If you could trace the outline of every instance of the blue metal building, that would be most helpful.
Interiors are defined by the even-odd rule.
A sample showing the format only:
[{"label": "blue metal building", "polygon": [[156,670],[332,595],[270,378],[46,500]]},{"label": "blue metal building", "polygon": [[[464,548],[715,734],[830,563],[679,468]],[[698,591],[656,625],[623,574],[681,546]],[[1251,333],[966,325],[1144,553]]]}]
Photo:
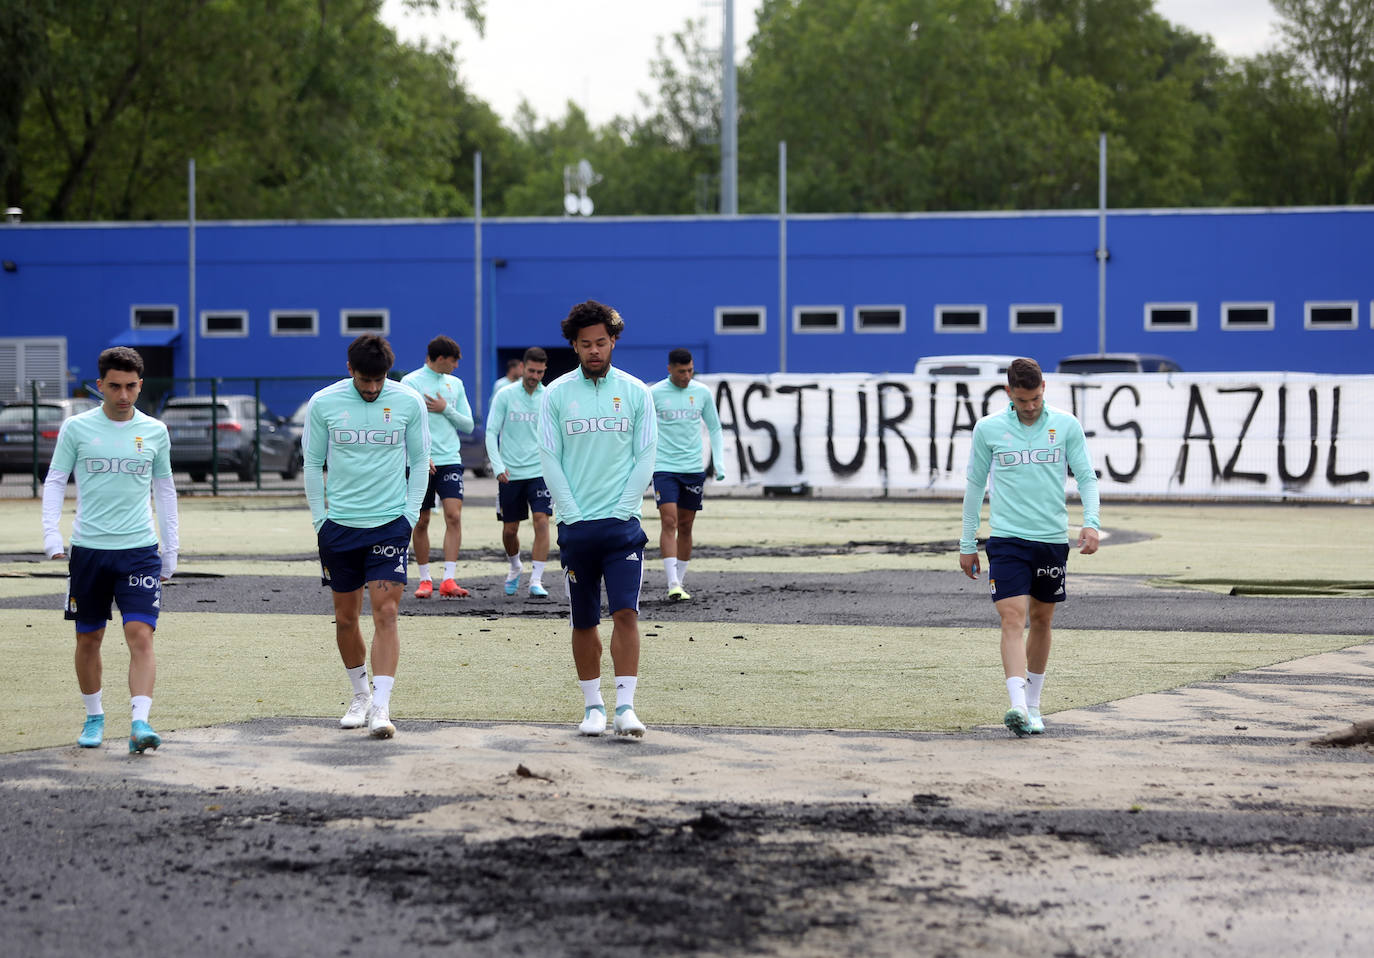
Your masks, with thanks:
[{"label": "blue metal building", "polygon": [[[1050,370],[1061,356],[1098,350],[1097,213],[1040,213],[788,216],[784,274],[778,217],[490,219],[481,222],[480,315],[474,258],[478,230],[472,220],[201,223],[194,230],[194,270],[188,224],[20,224],[0,227],[0,393],[23,381],[25,342],[63,343],[65,367],[81,379],[93,377],[95,355],[108,344],[135,344],[151,357],[150,374],[184,376],[201,376],[344,375],[345,346],[359,332],[375,328],[389,336],[403,370],[422,363],[426,341],[443,331],[465,348],[461,371],[475,402],[486,402],[499,362],[531,345],[560,347],[558,324],[572,304],[593,297],[617,307],[629,324],[616,354],[619,365],[650,381],[661,376],[668,348],[687,345],[704,373],[746,373],[787,372],[910,372],[918,356],[951,353],[1010,353],[1034,357]],[[1106,349],[1165,354],[1189,371],[1296,370],[1332,373],[1374,373],[1374,208],[1111,211],[1107,220]],[[557,353],[554,372],[571,358]]]}]

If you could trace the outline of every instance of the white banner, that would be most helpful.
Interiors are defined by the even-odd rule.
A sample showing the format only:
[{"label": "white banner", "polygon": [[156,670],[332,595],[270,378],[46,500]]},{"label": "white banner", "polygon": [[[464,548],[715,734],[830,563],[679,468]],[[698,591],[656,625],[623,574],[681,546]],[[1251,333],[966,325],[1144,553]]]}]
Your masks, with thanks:
[{"label": "white banner", "polygon": [[[1374,497],[1374,376],[1334,376],[1296,373],[1220,374],[1047,375],[1046,402],[1075,415],[1083,425],[1103,495],[1357,499]],[[835,375],[703,376],[699,379],[714,392],[723,428],[727,482],[751,485],[873,488],[961,494],[973,426],[981,416],[1007,408],[1003,380],[839,374]]]}]

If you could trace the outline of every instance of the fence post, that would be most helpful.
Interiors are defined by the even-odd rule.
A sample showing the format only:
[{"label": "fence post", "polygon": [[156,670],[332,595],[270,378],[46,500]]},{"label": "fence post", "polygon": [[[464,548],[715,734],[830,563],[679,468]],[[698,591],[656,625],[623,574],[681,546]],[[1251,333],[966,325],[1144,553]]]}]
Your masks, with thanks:
[{"label": "fence post", "polygon": [[217,396],[218,378],[214,376],[211,380],[211,452],[210,463],[212,496],[218,496],[218,410]]},{"label": "fence post", "polygon": [[39,478],[41,468],[38,458],[39,420],[39,385],[37,381],[31,381],[31,459],[32,463],[31,478],[31,489],[33,497],[38,498],[40,485]]},{"label": "fence post", "polygon": [[261,426],[261,410],[260,393],[261,381],[260,377],[254,377],[254,419],[255,423],[254,432],[254,449],[256,490],[261,490],[261,438],[260,434]]}]

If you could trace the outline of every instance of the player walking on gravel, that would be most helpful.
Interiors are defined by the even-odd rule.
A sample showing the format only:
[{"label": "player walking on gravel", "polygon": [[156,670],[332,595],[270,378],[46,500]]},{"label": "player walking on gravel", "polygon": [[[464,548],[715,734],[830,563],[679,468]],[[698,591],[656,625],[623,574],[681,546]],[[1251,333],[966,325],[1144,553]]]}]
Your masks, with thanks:
[{"label": "player walking on gravel", "polygon": [[521,365],[522,375],[519,387],[499,391],[494,398],[486,423],[485,443],[492,470],[498,481],[498,504],[497,519],[503,523],[502,539],[509,565],[504,587],[505,595],[516,595],[522,570],[519,542],[520,522],[529,517],[533,526],[532,565],[529,593],[531,597],[548,597],[541,580],[549,552],[549,522],[553,507],[551,494],[542,476],[538,437],[538,414],[546,388],[542,382],[546,370],[547,354],[541,347],[531,347],[525,351]]},{"label": "player walking on gravel", "polygon": [[[134,349],[115,346],[99,354],[97,387],[104,399],[100,407],[65,420],[60,430],[43,489],[42,514],[45,553],[53,559],[69,559],[69,580],[65,619],[74,621],[76,633],[75,669],[87,716],[77,745],[90,749],[102,745],[104,730],[101,646],[114,603],[119,607],[130,656],[128,679],[131,701],[130,754],[158,748],[162,741],[149,723],[156,669],[153,642],[161,607],[161,584],[175,572],[179,547],[177,499],[171,471],[169,435],[164,424],[134,408],[142,386],[143,360]],[[75,475],[78,497],[70,550],[65,547],[59,525],[68,477]],[[156,502],[157,532],[149,506],[150,488]]]},{"label": "player walking on gravel", "polygon": [[691,596],[685,589],[685,576],[692,552],[694,520],[703,505],[705,475],[701,431],[703,421],[707,428],[716,482],[724,481],[722,428],[710,389],[694,381],[695,370],[691,351],[679,347],[668,354],[668,377],[651,386],[659,428],[658,452],[652,478],[656,503],[660,517],[660,552],[667,578],[668,598],[675,601],[689,600]]},{"label": "player walking on gravel", "polygon": [[[339,725],[344,728],[367,728],[373,737],[390,738],[396,733],[388,713],[399,658],[398,607],[406,582],[410,538],[427,484],[430,450],[428,415],[419,393],[386,377],[395,360],[390,345],[377,334],[364,334],[349,344],[348,377],[315,393],[309,402],[303,439],[305,490],[318,540],[323,583],[332,589],[337,644],[354,696]],[[371,652],[373,682],[369,692],[367,673],[367,649],[360,627],[364,584],[369,592],[374,630]],[[324,472],[328,467],[328,503]]]},{"label": "player walking on gravel", "polygon": [[1006,409],[983,418],[975,426],[968,465],[960,549],[960,568],[969,578],[979,578],[976,538],[983,495],[991,473],[990,518],[991,534],[986,544],[991,594],[1001,621],[1001,653],[1010,705],[1003,722],[1017,737],[1044,732],[1040,704],[1051,643],[1054,608],[1066,598],[1066,566],[1069,548],[1068,511],[1065,499],[1066,468],[1073,471],[1083,509],[1083,523],[1077,543],[1081,555],[1091,555],[1099,546],[1099,488],[1081,426],[1073,415],[1043,403],[1044,383],[1039,365],[1022,357],[1009,364],[1006,388],[1010,401]]},{"label": "player walking on gravel", "polygon": [[429,566],[429,516],[437,498],[444,516],[445,530],[443,542],[444,574],[438,594],[445,598],[464,598],[470,593],[456,582],[456,564],[461,546],[461,514],[464,493],[460,433],[472,433],[474,420],[463,383],[452,374],[461,358],[460,346],[451,338],[440,334],[428,343],[426,364],[403,377],[402,382],[420,394],[428,413],[432,465],[427,466],[428,483],[413,534],[413,545],[419,581],[415,596],[428,599],[434,592]]},{"label": "player walking on gravel", "polygon": [[572,642],[577,675],[584,695],[584,717],[578,731],[586,735],[603,734],[608,721],[600,689],[602,647],[599,631],[602,580],[613,622],[610,649],[616,681],[615,733],[640,737],[646,731],[632,707],[639,669],[640,640],[638,610],[646,536],[640,522],[643,495],[652,475],[657,438],[653,401],[645,384],[611,365],[612,354],[625,323],[614,309],[590,299],[572,308],[561,329],[578,357],[579,367],[556,380],[545,392],[538,423],[542,474],[554,498],[560,552],[571,608]]}]

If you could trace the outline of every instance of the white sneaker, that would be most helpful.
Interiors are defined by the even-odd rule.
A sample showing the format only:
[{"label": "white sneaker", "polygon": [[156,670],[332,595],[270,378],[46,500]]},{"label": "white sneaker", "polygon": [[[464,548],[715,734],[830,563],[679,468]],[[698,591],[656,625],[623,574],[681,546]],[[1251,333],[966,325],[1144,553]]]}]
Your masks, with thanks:
[{"label": "white sneaker", "polygon": [[346,729],[363,728],[368,722],[368,715],[372,702],[372,698],[369,690],[355,694],[345,714],[340,718],[340,727]]},{"label": "white sneaker", "polygon": [[392,738],[396,732],[395,727],[389,718],[389,709],[383,705],[370,708],[368,715],[368,724],[369,732],[372,737],[387,739]]},{"label": "white sneaker", "polygon": [[644,735],[646,728],[636,715],[632,706],[626,705],[616,707],[614,722],[614,730],[617,735],[628,735],[638,738]]},{"label": "white sneaker", "polygon": [[580,734],[590,736],[599,736],[606,730],[607,718],[604,704],[585,707],[584,719],[579,726]]},{"label": "white sneaker", "polygon": [[1045,732],[1045,725],[1039,707],[1028,707],[1029,733],[1033,735],[1042,734]]}]

